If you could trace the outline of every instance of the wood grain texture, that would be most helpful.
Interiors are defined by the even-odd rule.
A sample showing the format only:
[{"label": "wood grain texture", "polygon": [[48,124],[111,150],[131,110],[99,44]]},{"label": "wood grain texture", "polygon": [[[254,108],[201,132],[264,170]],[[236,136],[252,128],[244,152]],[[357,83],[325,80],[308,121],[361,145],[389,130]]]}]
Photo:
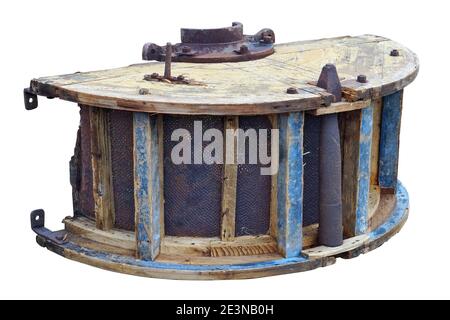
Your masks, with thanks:
[{"label": "wood grain texture", "polygon": [[94,206],[97,228],[104,230],[109,230],[113,228],[115,219],[114,206],[114,198],[112,176],[111,149],[109,127],[109,111],[101,108],[90,107],[90,111],[91,149],[92,172],[93,178],[93,188]]},{"label": "wood grain texture", "polygon": [[372,102],[373,108],[373,131],[372,140],[371,163],[371,185],[378,185],[378,178],[379,156],[380,140],[381,122],[382,100],[380,97]]},{"label": "wood grain texture", "polygon": [[146,113],[134,113],[133,125],[134,127],[134,158],[135,206],[136,228],[135,232],[138,258],[145,260],[153,260],[159,255],[161,236],[161,198],[160,194],[161,190],[160,181],[160,154],[158,132],[158,117],[155,115],[150,115]]},{"label": "wood grain texture", "polygon": [[344,234],[347,238],[363,234],[367,231],[369,214],[370,173],[371,167],[372,138],[373,134],[373,106],[372,105],[361,110],[351,112],[345,115],[344,145],[343,164],[343,218]]},{"label": "wood grain texture", "polygon": [[361,122],[359,140],[359,160],[357,164],[358,168],[357,185],[357,196],[355,230],[355,235],[361,235],[365,233],[368,227],[370,182],[371,156],[372,145],[373,125],[373,105],[361,110]]},{"label": "wood grain texture", "polygon": [[[40,78],[32,81],[32,89],[36,94],[58,97],[65,100],[107,108],[157,113],[235,115],[280,113],[316,109],[326,103],[327,98],[315,86],[308,84],[318,79],[322,66],[331,61],[336,64],[339,75],[343,78],[344,96],[349,101],[365,99],[385,95],[399,90],[413,81],[418,72],[419,63],[415,54],[403,46],[385,38],[371,35],[354,37],[346,37],[289,43],[276,45],[276,52],[269,57],[260,60],[237,63],[207,64],[173,63],[172,72],[177,75],[182,74],[204,85],[178,85],[161,82],[151,82],[143,80],[144,75],[156,72],[162,74],[164,63],[152,62],[116,69]],[[365,74],[370,81],[361,85],[354,80],[358,74]],[[287,87],[299,87],[299,94],[286,94]],[[400,51],[400,57],[390,57],[389,52],[394,48]],[[140,88],[148,89],[149,95],[139,95]]]},{"label": "wood grain texture", "polygon": [[365,108],[369,106],[371,102],[370,100],[360,100],[362,101],[350,102],[341,102],[335,103],[327,107],[324,106],[317,109],[308,111],[308,113],[317,116],[335,113],[347,112],[350,111],[357,110]]},{"label": "wood grain texture", "polygon": [[380,145],[379,156],[379,185],[383,192],[395,193],[397,182],[400,131],[401,116],[402,110],[402,101],[403,91],[399,91],[383,98],[383,103],[381,119]]},{"label": "wood grain texture", "polygon": [[[278,173],[271,176],[271,189],[270,212],[270,222],[269,233],[273,238],[277,239],[278,235],[278,201],[277,197],[278,181]],[[269,118],[271,123],[272,129],[279,129],[278,122],[278,115],[270,115]],[[278,164],[280,160],[273,157],[279,157],[279,151],[274,154],[271,152],[272,161],[277,161]]]},{"label": "wood grain texture", "polygon": [[302,248],[302,232],[303,210],[303,140],[304,114],[300,112],[296,113],[283,114],[279,116],[279,124],[280,136],[279,151],[278,194],[278,245],[280,252],[287,258],[300,256]]},{"label": "wood grain texture", "polygon": [[237,158],[237,130],[239,127],[239,118],[236,116],[230,116],[224,118],[224,130],[233,130],[235,133],[231,141],[227,141],[229,135],[225,135],[224,152],[224,156],[228,145],[229,146],[233,146],[233,163],[225,163],[223,167],[222,199],[221,202],[221,239],[225,241],[229,241],[233,240],[235,236],[236,216],[236,207],[237,173],[238,169]]}]

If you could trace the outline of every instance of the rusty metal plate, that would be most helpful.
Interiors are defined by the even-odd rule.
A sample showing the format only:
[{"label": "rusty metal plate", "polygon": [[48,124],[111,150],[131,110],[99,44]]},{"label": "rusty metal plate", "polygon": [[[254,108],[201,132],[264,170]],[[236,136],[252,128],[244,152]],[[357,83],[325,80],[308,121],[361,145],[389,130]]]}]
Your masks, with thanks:
[{"label": "rusty metal plate", "polygon": [[87,217],[95,218],[93,191],[93,186],[91,152],[91,136],[89,106],[80,106],[80,114],[81,148],[81,168],[80,191],[80,213]]},{"label": "rusty metal plate", "polygon": [[[174,146],[178,144],[178,141],[171,141],[171,135],[174,129],[187,129],[193,138],[194,121],[202,121],[203,131],[213,128],[223,131],[223,118],[210,116],[173,116],[165,115],[164,120],[164,215],[165,234],[171,236],[216,237],[220,235],[221,206],[221,196],[223,176],[223,165],[215,164],[174,164],[171,158],[171,153]],[[194,149],[191,147],[191,159],[194,159]],[[204,142],[203,147],[210,143]]]},{"label": "rusty metal plate", "polygon": [[[195,29],[181,28],[181,43],[173,45],[169,44],[165,46],[159,46],[153,43],[148,43],[143,46],[142,58],[145,60],[165,61],[167,52],[171,53],[171,61],[178,62],[205,63],[234,62],[254,60],[263,58],[271,55],[274,51],[273,45],[275,41],[275,33],[270,29],[263,29],[254,35],[244,35],[243,30],[243,25],[238,22],[234,22],[231,27],[212,29]],[[170,46],[172,50],[168,50]]]},{"label": "rusty metal plate", "polygon": [[306,226],[320,222],[319,221],[319,214],[320,206],[319,208],[320,194],[319,184],[320,138],[320,117],[313,116],[305,113],[304,138],[304,153],[303,157],[304,171],[303,212],[303,225]]},{"label": "rusty metal plate", "polygon": [[109,117],[110,121],[109,125],[111,146],[112,172],[113,191],[115,215],[115,227],[118,228],[133,231],[135,227],[134,187],[133,162],[133,112],[112,110]]},{"label": "rusty metal plate", "polygon": [[[237,185],[236,214],[236,228],[235,230],[236,236],[255,235],[267,234],[270,223],[270,214],[271,184],[272,176],[268,175],[261,175],[260,169],[266,166],[261,164],[259,158],[257,164],[249,164],[248,156],[249,152],[248,139],[246,140],[246,164],[242,164],[238,165]],[[268,129],[267,143],[268,155],[270,157],[271,137],[270,135],[271,123],[267,116],[251,116],[249,117],[239,117],[239,127],[244,130],[253,129],[257,130],[262,129]],[[258,140],[258,151],[259,149],[259,138]]]}]

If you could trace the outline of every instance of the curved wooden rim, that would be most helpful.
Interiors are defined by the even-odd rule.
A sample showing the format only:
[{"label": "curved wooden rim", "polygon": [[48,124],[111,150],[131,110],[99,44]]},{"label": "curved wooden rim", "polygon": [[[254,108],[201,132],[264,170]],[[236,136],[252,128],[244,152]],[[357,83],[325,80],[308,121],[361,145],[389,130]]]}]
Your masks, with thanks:
[{"label": "curved wooden rim", "polygon": [[[107,270],[141,276],[172,279],[199,279],[203,280],[220,279],[241,279],[262,277],[310,270],[320,267],[327,266],[334,263],[337,257],[352,258],[375,249],[399,232],[406,221],[408,216],[409,203],[407,191],[399,182],[396,197],[396,205],[391,214],[382,225],[364,236],[366,240],[342,250],[336,249],[331,250],[329,255],[304,256],[295,258],[281,259],[242,264],[208,265],[190,265],[153,261],[144,261],[124,256],[110,254],[87,249],[70,242],[63,245],[47,242],[46,248],[67,258]],[[349,242],[355,243],[352,237]]]},{"label": "curved wooden rim", "polygon": [[[299,90],[304,92],[297,97],[293,95],[280,96],[260,102],[251,101],[221,102],[196,101],[186,100],[157,99],[150,96],[145,97],[139,95],[128,97],[111,96],[94,92],[89,92],[75,88],[69,84],[65,85],[64,81],[60,84],[48,80],[56,77],[33,79],[30,88],[37,94],[52,97],[57,97],[61,99],[97,107],[140,112],[173,114],[246,115],[273,114],[317,109],[324,106],[329,100],[322,90],[311,84],[305,84],[299,83]],[[375,80],[365,84],[358,83],[353,79],[342,80],[343,96],[347,101],[355,101],[363,99],[373,99],[388,95],[402,89],[415,80],[419,70],[419,60],[413,52],[399,44],[388,42],[392,45],[396,45],[408,59],[407,63],[393,74],[383,75],[383,80]],[[290,44],[281,44],[276,48],[285,48]],[[62,80],[73,75],[61,76]],[[356,37],[348,39],[359,39]],[[379,37],[385,41],[389,40]]]}]

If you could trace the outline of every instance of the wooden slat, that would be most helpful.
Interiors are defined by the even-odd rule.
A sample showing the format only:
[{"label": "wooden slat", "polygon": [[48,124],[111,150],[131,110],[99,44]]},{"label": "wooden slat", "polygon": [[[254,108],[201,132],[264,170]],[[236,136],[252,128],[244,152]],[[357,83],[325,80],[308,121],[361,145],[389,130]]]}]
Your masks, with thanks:
[{"label": "wooden slat", "polygon": [[[276,239],[278,236],[278,201],[277,197],[278,181],[278,173],[271,176],[271,189],[270,212],[270,223],[269,232],[272,237]],[[270,115],[269,118],[271,123],[272,129],[279,129],[278,124],[278,115]],[[278,152],[272,152],[271,155],[272,158],[271,161],[277,161],[279,164],[279,158],[275,159],[275,157],[279,157],[279,149]],[[274,151],[278,148],[275,147]],[[271,148],[273,148],[272,145],[271,143]]]},{"label": "wooden slat", "polygon": [[342,119],[344,130],[343,154],[342,155],[343,159],[342,194],[343,226],[344,237],[347,238],[352,237],[355,235],[357,194],[357,185],[359,154],[359,142],[361,119],[361,110],[356,110],[343,114]]},{"label": "wooden slat", "polygon": [[[237,130],[239,127],[239,120],[237,116],[225,117],[224,130],[233,130],[235,134],[234,134],[230,142],[228,139],[228,134],[225,135],[224,154],[227,160],[224,166],[224,170],[222,190],[221,213],[221,239],[225,241],[230,241],[234,239],[235,235],[236,201],[237,177],[237,170],[238,166],[237,161]],[[233,159],[228,159],[232,155],[226,155],[226,150],[234,150]],[[229,160],[233,160],[231,164]]]},{"label": "wooden slat", "polygon": [[349,238],[344,240],[343,244],[341,246],[335,247],[320,246],[313,248],[305,250],[304,253],[308,255],[311,258],[318,258],[336,255],[347,251],[352,250],[365,244],[370,237],[367,235],[360,235],[355,237]]},{"label": "wooden slat", "polygon": [[357,110],[365,108],[370,105],[371,101],[369,100],[361,100],[363,101],[349,102],[340,102],[329,105],[331,106],[325,107],[325,106],[317,109],[308,111],[308,113],[317,116],[335,113],[348,112],[348,111]]},{"label": "wooden slat", "polygon": [[360,235],[365,233],[368,227],[370,182],[371,156],[373,127],[373,106],[361,110],[361,121],[359,141],[359,159],[358,164],[357,197],[355,231],[355,235]]},{"label": "wooden slat", "polygon": [[161,189],[160,184],[160,153],[158,133],[158,117],[154,115],[150,115],[146,113],[134,113],[134,154],[135,206],[136,231],[137,255],[140,259],[147,260],[154,260],[160,252],[161,231],[161,198],[160,193]]},{"label": "wooden slat", "polygon": [[382,191],[382,192],[395,193],[397,182],[398,161],[399,151],[399,143],[400,127],[402,108],[402,100],[403,90],[383,98],[382,116],[381,123],[380,141],[379,162],[379,185]]},{"label": "wooden slat", "polygon": [[378,185],[378,177],[379,155],[380,139],[381,121],[382,99],[380,98],[373,101],[373,130],[372,141],[371,164],[371,185]]},{"label": "wooden slat", "polygon": [[303,210],[303,141],[304,113],[288,113],[279,116],[280,143],[279,147],[280,155],[278,178],[278,246],[281,254],[287,257],[296,257],[300,255],[302,248],[302,232]]},{"label": "wooden slat", "polygon": [[92,107],[90,107],[91,152],[92,169],[93,179],[93,188],[94,206],[97,228],[104,230],[108,230],[114,227],[114,202],[112,178],[111,153],[109,126],[109,110]]},{"label": "wooden slat", "polygon": [[350,112],[345,115],[345,120],[343,156],[343,220],[344,234],[346,238],[362,234],[367,230],[369,209],[368,204],[370,188],[370,178],[373,123],[373,106],[364,109]]}]

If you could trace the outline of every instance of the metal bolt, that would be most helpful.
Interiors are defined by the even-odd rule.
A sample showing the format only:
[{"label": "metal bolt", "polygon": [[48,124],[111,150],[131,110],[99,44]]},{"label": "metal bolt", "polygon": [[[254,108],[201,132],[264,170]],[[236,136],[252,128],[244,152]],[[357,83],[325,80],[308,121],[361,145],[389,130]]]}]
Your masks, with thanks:
[{"label": "metal bolt", "polygon": [[172,51],[172,45],[169,41],[166,45],[165,59],[165,63],[164,78],[166,79],[170,79],[171,77],[171,69]]},{"label": "metal bolt", "polygon": [[368,82],[367,79],[366,75],[358,75],[357,78],[357,82],[362,83],[366,83]]},{"label": "metal bolt", "polygon": [[184,46],[181,48],[181,51],[184,53],[190,53],[192,49],[190,48],[192,47]]},{"label": "metal bolt", "polygon": [[390,56],[394,57],[398,57],[400,55],[399,50],[395,49],[394,49],[390,52]]},{"label": "metal bolt", "polygon": [[287,89],[286,92],[288,94],[297,94],[299,93],[297,88],[293,87],[291,87]]},{"label": "metal bolt", "polygon": [[139,90],[139,94],[142,95],[148,95],[150,93],[149,90],[150,89],[144,88],[140,88]]},{"label": "metal bolt", "polygon": [[247,45],[241,45],[240,48],[239,53],[241,54],[245,54],[249,52],[249,49]]}]

